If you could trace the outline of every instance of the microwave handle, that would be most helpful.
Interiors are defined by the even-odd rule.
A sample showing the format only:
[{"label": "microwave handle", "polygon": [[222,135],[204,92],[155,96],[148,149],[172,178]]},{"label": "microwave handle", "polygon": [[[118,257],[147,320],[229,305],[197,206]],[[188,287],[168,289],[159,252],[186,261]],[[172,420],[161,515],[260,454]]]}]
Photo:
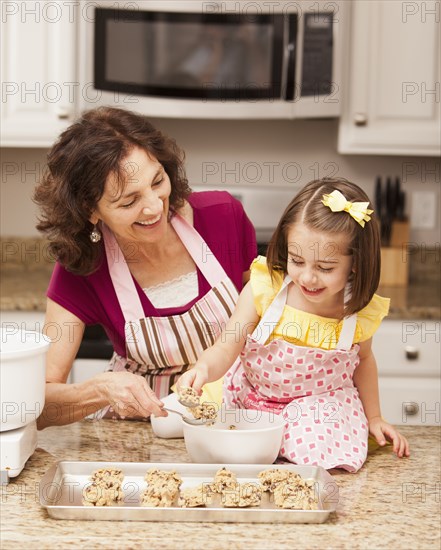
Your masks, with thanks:
[{"label": "microwave handle", "polygon": [[287,29],[288,39],[284,52],[284,84],[283,88],[284,92],[284,100],[290,101],[294,100],[295,74],[295,59],[296,49],[295,44],[297,33],[297,19],[291,15],[288,19],[288,24],[289,28]]},{"label": "microwave handle", "polygon": [[285,60],[285,68],[286,66],[285,75],[286,80],[285,83],[285,98],[284,96],[285,101],[292,101],[294,98],[295,66],[295,54],[296,48],[294,42],[290,42],[286,45],[284,54]]}]

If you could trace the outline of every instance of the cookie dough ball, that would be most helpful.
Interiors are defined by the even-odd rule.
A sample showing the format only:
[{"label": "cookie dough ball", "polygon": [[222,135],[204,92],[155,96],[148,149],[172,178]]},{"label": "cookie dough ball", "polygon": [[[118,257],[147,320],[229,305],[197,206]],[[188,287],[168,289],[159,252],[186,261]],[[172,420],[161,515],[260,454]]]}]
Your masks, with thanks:
[{"label": "cookie dough ball", "polygon": [[188,408],[188,409],[194,417],[194,418],[204,420],[208,422],[214,422],[217,417],[217,406],[211,403],[204,402],[196,407]]},{"label": "cookie dough ball", "polygon": [[246,507],[257,506],[261,505],[262,489],[257,483],[248,482],[243,484],[237,483],[234,489],[230,488],[222,493],[222,503],[224,507]]},{"label": "cookie dough ball", "polygon": [[274,501],[277,507],[286,509],[307,510],[318,510],[318,500],[314,492],[314,488],[306,482],[302,480],[299,482],[292,483],[290,482],[278,484],[274,490]]},{"label": "cookie dough ball", "polygon": [[182,490],[179,497],[178,504],[181,507],[203,507],[211,503],[211,496],[209,490],[208,492],[206,484],[201,484],[195,487],[190,487]]},{"label": "cookie dough ball", "polygon": [[173,506],[179,493],[179,489],[182,483],[181,477],[174,471],[165,471],[157,469],[151,469],[145,474],[145,479],[147,483],[147,487],[141,496],[141,505],[149,507],[168,507]]},{"label": "cookie dough ball", "polygon": [[92,482],[90,485],[86,486],[83,492],[83,504],[86,506],[113,506],[122,502],[124,495],[121,487],[108,487]]},{"label": "cookie dough ball", "polygon": [[219,470],[215,474],[213,482],[209,485],[209,489],[214,493],[218,493],[221,494],[225,490],[230,488],[234,489],[237,483],[237,479],[235,474],[229,470],[224,467]]},{"label": "cookie dough ball", "polygon": [[290,482],[295,483],[302,480],[301,476],[294,472],[288,470],[280,469],[269,469],[258,473],[258,478],[262,486],[264,491],[268,491],[273,492],[276,486],[281,483],[285,483]]},{"label": "cookie dough ball", "polygon": [[197,407],[200,402],[200,398],[193,388],[189,387],[182,387],[179,392],[179,399],[185,406],[190,407]]},{"label": "cookie dough ball", "polygon": [[91,478],[92,482],[106,486],[112,487],[122,483],[124,475],[121,469],[107,468],[103,468],[93,471]]},{"label": "cookie dough ball", "polygon": [[121,469],[107,468],[103,468],[93,471],[91,477],[91,483],[83,490],[83,504],[87,506],[112,506],[118,504],[123,500],[124,496],[121,485],[124,478],[124,475]]}]

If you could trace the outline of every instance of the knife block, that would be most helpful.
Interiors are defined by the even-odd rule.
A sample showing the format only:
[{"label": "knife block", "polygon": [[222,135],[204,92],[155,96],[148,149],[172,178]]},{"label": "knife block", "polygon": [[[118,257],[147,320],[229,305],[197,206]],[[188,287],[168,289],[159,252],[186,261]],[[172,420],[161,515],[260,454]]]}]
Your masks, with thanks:
[{"label": "knife block", "polygon": [[405,220],[397,221],[399,220],[393,220],[391,228],[390,243],[390,247],[400,247],[407,246],[409,242],[410,232],[410,226],[409,221]]},{"label": "knife block", "polygon": [[409,282],[409,258],[406,252],[409,244],[410,226],[408,220],[393,220],[392,225],[390,239],[390,246],[381,248],[381,265],[380,286],[406,287]]},{"label": "knife block", "polygon": [[380,285],[384,286],[399,287],[405,287],[408,285],[409,273],[409,260],[407,250],[409,244],[410,226],[409,222],[406,220],[399,221],[395,220],[392,223],[390,241],[390,247],[381,247],[381,266]]},{"label": "knife block", "polygon": [[383,247],[381,250],[381,263],[380,286],[405,287],[408,285],[409,269],[409,262],[405,247]]}]

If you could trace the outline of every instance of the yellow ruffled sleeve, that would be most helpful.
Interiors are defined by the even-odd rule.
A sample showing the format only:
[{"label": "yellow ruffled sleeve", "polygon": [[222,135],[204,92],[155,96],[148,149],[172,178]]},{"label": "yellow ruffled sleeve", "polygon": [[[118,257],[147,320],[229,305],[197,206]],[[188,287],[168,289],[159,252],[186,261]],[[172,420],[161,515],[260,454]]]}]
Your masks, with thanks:
[{"label": "yellow ruffled sleeve", "polygon": [[358,312],[356,329],[354,338],[354,342],[362,342],[371,338],[377,330],[383,319],[389,312],[390,300],[391,299],[382,297],[376,294],[375,293],[372,299],[367,306]]},{"label": "yellow ruffled sleeve", "polygon": [[266,263],[266,257],[262,256],[258,256],[251,264],[250,282],[254,299],[254,303],[258,314],[261,317],[275,297],[283,282],[283,277],[282,273],[274,272],[273,279],[272,279]]},{"label": "yellow ruffled sleeve", "polygon": [[[297,345],[313,347],[319,347],[323,349],[334,349],[338,341],[343,323],[337,319],[326,318],[299,310],[286,305],[279,323],[270,339],[283,338]],[[256,311],[261,318],[282,286],[284,275],[276,271],[272,280],[267,266],[265,257],[260,256],[252,262],[250,279]],[[384,317],[388,315],[390,300],[375,294],[368,305],[357,313],[357,323],[353,342],[358,343],[368,340],[374,335]],[[296,328],[292,332],[285,330],[287,326]]]}]

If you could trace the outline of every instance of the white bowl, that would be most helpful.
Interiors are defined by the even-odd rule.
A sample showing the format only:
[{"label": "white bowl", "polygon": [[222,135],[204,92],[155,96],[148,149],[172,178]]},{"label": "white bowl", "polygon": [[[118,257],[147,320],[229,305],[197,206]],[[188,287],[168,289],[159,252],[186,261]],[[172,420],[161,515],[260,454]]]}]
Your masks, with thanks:
[{"label": "white bowl", "polygon": [[[150,417],[152,429],[155,435],[160,438],[183,438],[183,423],[180,416],[175,414],[169,413],[167,417],[157,417],[153,415]],[[180,404],[177,397],[177,394],[173,393],[161,399],[165,406],[169,408],[190,416],[187,410],[187,408]]]},{"label": "white bowl", "polygon": [[195,426],[183,422],[184,439],[188,454],[193,462],[200,463],[264,464],[272,464],[277,457],[281,446],[285,421],[282,416],[270,412],[247,409],[226,410],[222,408],[219,412],[216,423],[210,426]]}]

